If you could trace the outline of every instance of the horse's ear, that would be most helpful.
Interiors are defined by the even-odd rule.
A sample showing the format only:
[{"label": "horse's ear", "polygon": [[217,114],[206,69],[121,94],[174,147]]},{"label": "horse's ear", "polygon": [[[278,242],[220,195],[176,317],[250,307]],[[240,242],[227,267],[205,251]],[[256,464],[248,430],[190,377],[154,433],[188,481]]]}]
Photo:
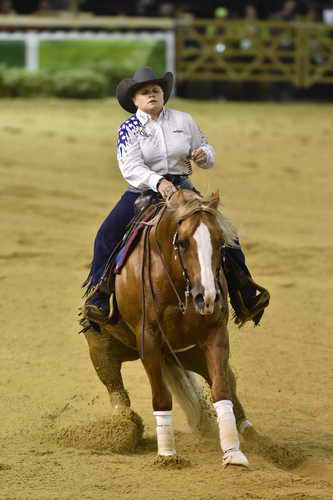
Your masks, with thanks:
[{"label": "horse's ear", "polygon": [[218,206],[220,202],[220,198],[219,191],[217,191],[213,193],[212,192],[209,203],[209,207],[213,208],[213,209],[217,210]]}]

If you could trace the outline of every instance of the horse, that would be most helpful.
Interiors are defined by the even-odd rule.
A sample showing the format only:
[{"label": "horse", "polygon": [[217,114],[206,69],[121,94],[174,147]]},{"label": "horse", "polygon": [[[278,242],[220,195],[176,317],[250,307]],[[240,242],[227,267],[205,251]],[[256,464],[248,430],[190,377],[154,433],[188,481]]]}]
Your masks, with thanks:
[{"label": "horse", "polygon": [[177,457],[172,422],[172,397],[169,387],[177,394],[192,429],[201,432],[202,409],[197,373],[207,382],[210,388],[212,402],[216,412],[223,466],[234,465],[248,466],[247,456],[240,450],[238,431],[243,434],[247,428],[252,427],[237,396],[235,376],[229,364],[228,307],[227,285],[222,266],[223,251],[224,245],[233,245],[236,237],[236,231],[230,220],[219,211],[219,193],[204,197],[190,190],[178,190],[162,203],[164,205],[153,220],[145,224],[141,239],[128,258],[115,283],[115,292],[120,319],[116,324],[102,325],[100,333],[91,328],[86,333],[91,359],[97,374],[109,393],[112,408],[115,413],[131,406],[129,396],[124,386],[121,374],[122,363],[140,358],[149,380],[152,394],[152,406],[156,421],[158,457],[171,459]]}]

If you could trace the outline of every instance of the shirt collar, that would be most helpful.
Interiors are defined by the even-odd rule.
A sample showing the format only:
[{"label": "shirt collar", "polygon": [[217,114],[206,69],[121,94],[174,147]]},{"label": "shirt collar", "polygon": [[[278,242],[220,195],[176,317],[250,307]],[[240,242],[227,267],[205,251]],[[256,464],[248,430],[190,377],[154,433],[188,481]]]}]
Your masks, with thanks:
[{"label": "shirt collar", "polygon": [[[136,116],[141,123],[142,125],[146,125],[151,119],[150,115],[139,109],[136,112]],[[162,110],[157,121],[159,121],[165,118],[166,114],[166,108],[163,106]]]}]

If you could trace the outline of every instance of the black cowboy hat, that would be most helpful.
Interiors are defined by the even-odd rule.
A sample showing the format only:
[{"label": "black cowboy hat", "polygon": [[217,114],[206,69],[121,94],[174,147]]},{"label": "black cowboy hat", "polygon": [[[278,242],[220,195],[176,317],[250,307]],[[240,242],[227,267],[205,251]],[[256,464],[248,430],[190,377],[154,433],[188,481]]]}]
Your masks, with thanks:
[{"label": "black cowboy hat", "polygon": [[173,86],[173,82],[174,78],[172,72],[168,72],[162,77],[157,77],[150,67],[142,67],[134,73],[132,78],[122,80],[118,85],[116,91],[118,101],[125,110],[131,113],[136,113],[137,108],[134,104],[132,99],[135,93],[138,89],[146,84],[151,83],[157,84],[162,88],[164,95],[164,104],[166,103],[170,96]]}]

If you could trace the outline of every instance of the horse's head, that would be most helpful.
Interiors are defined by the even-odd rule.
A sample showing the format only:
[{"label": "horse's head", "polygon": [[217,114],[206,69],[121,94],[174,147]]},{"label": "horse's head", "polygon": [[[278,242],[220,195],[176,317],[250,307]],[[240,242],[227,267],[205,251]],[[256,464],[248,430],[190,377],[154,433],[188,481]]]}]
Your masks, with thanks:
[{"label": "horse's head", "polygon": [[[228,231],[223,226],[224,217],[217,211],[220,196],[216,192],[207,198],[201,197],[190,191],[183,190],[176,193],[172,198],[174,213],[177,223],[177,228],[173,240],[176,254],[185,277],[189,283],[194,305],[197,311],[203,315],[209,315],[214,312],[215,306],[221,299],[219,283],[219,274],[221,267],[221,247],[226,243],[230,243],[235,236],[235,232]],[[231,227],[230,223],[227,228]]]}]

